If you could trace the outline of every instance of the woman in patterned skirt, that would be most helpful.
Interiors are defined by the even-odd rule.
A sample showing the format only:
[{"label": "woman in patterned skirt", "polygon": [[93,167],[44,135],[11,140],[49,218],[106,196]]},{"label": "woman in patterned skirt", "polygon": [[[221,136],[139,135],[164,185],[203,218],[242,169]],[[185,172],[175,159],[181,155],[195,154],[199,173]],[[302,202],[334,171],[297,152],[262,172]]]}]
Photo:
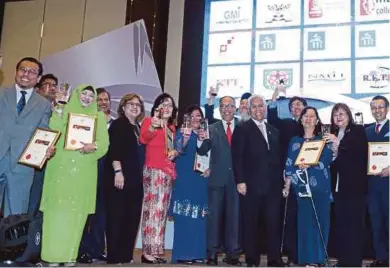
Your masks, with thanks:
[{"label": "woman in patterned skirt", "polygon": [[[163,93],[157,97],[152,108],[151,117],[146,118],[141,127],[140,138],[140,142],[145,145],[146,150],[143,177],[144,198],[143,203],[142,228],[142,245],[143,249],[142,262],[151,264],[154,263],[164,263],[167,261],[161,256],[164,255],[165,233],[167,214],[171,196],[172,182],[176,176],[175,165],[173,161],[178,153],[173,150],[173,140],[175,136],[176,129],[174,123],[177,112],[177,108],[174,101],[170,95]],[[167,144],[171,145],[167,149]]]}]

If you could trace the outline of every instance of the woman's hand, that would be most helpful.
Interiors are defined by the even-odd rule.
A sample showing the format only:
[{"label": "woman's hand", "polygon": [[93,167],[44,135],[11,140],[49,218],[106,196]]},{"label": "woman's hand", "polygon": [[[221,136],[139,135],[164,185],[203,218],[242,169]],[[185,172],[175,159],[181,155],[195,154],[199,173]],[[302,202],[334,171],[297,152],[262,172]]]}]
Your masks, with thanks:
[{"label": "woman's hand", "polygon": [[122,172],[119,172],[115,174],[114,183],[114,185],[117,189],[122,190],[124,186],[124,177]]},{"label": "woman's hand", "polygon": [[192,128],[181,128],[180,131],[184,138],[185,138],[189,139],[192,133]]},{"label": "woman's hand", "polygon": [[78,149],[80,153],[85,154],[91,153],[95,151],[97,148],[95,144],[93,143],[87,143],[79,142],[84,146],[79,149]]},{"label": "woman's hand", "polygon": [[323,137],[327,143],[332,142],[332,143],[339,142],[338,138],[333,134],[329,133],[325,133],[323,136]]},{"label": "woman's hand", "polygon": [[162,127],[162,123],[161,119],[156,116],[156,113],[155,116],[151,118],[151,126],[154,128],[160,128]]},{"label": "woman's hand", "polygon": [[311,166],[303,163],[302,163],[298,165],[299,169],[302,169],[300,170],[305,169],[306,169],[310,167]]},{"label": "woman's hand", "polygon": [[210,169],[208,169],[204,171],[201,175],[201,177],[206,178],[208,178],[210,175]]},{"label": "woman's hand", "polygon": [[168,152],[168,154],[167,158],[171,161],[172,161],[180,154],[175,150],[171,150],[173,151]]},{"label": "woman's hand", "polygon": [[284,187],[282,193],[284,198],[287,198],[289,195],[291,183],[291,178],[289,177],[285,177],[284,180],[285,182]]}]

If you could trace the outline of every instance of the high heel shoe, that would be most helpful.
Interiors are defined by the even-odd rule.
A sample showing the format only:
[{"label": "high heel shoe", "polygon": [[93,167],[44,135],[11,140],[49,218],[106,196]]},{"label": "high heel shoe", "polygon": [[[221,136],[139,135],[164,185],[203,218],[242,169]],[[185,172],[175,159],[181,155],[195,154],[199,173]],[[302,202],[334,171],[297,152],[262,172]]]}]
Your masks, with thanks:
[{"label": "high heel shoe", "polygon": [[147,259],[143,254],[141,257],[141,261],[142,263],[151,264],[157,264],[159,263],[157,259],[156,258],[153,260],[151,260]]}]

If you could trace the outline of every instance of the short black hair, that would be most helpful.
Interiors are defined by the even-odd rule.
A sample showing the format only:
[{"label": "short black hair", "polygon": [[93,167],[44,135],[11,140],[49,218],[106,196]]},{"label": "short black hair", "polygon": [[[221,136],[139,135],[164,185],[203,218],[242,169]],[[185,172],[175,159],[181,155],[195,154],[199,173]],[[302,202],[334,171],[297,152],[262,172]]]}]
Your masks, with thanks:
[{"label": "short black hair", "polygon": [[101,87],[99,88],[97,88],[96,91],[97,95],[99,95],[103,93],[106,93],[108,96],[110,103],[111,101],[111,96],[110,94],[105,88]]},{"label": "short black hair", "polygon": [[41,76],[43,73],[43,67],[42,63],[35,58],[31,57],[25,57],[23,58],[17,63],[16,67],[16,71],[18,70],[21,64],[22,63],[26,61],[34,63],[38,65],[38,76]]},{"label": "short black hair", "polygon": [[57,85],[58,83],[58,78],[52,74],[50,73],[48,74],[42,75],[41,79],[40,80],[35,86],[36,88],[40,88],[43,84],[45,80],[49,79],[54,80]]},{"label": "short black hair", "polygon": [[386,108],[390,107],[389,106],[389,100],[385,97],[381,95],[379,95],[375,96],[372,100],[372,101],[377,100],[383,100],[385,103]]},{"label": "short black hair", "polygon": [[196,104],[191,104],[193,105],[189,105],[186,109],[185,114],[191,115],[193,111],[199,111],[201,115],[202,119],[204,119],[204,114],[200,106]]},{"label": "short black hair", "polygon": [[289,110],[291,113],[291,106],[293,102],[297,100],[301,102],[305,108],[306,106],[307,108],[307,101],[303,98],[296,96],[292,97],[289,101]]}]

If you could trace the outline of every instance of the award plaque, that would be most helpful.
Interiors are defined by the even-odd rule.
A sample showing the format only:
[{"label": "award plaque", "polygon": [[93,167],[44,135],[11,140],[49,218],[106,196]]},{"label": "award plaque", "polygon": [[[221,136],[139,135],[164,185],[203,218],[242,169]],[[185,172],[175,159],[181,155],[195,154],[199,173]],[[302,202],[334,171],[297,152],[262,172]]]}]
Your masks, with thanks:
[{"label": "award plaque", "polygon": [[83,147],[83,143],[89,144],[95,142],[96,130],[96,123],[97,119],[96,116],[92,116],[88,115],[80,114],[69,113],[67,128],[66,133],[64,149],[67,150],[77,150]]},{"label": "award plaque", "polygon": [[368,145],[368,170],[367,174],[370,175],[376,175],[381,172],[383,168],[385,168],[389,166],[389,148],[390,150],[389,142],[369,142]]},{"label": "award plaque", "polygon": [[206,155],[202,156],[196,153],[195,156],[194,167],[194,171],[201,173],[203,173],[210,168],[210,150]]},{"label": "award plaque", "polygon": [[61,133],[57,131],[46,129],[41,128],[37,128],[34,133],[28,144],[19,158],[18,163],[28,166],[40,169],[44,166],[47,159],[46,154],[48,148],[55,145],[59,138]]},{"label": "award plaque", "polygon": [[295,162],[296,167],[297,166],[301,164],[310,165],[317,165],[324,147],[325,145],[325,140],[315,140],[313,141],[305,141],[302,145],[301,149]]},{"label": "award plaque", "polygon": [[167,126],[165,128],[165,141],[166,145],[165,152],[168,157],[169,153],[175,150],[174,143],[174,134],[172,130]]}]

